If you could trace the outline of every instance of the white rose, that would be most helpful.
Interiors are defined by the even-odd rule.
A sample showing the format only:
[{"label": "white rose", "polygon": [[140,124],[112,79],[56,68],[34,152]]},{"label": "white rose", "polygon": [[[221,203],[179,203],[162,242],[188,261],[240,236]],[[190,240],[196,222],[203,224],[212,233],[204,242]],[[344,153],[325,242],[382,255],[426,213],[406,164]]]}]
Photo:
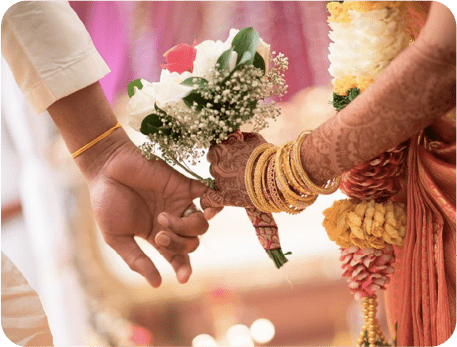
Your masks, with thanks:
[{"label": "white rose", "polygon": [[259,38],[259,41],[257,49],[257,53],[258,53],[261,55],[265,62],[265,73],[269,73],[268,72],[269,67],[270,45],[264,42],[262,38]]},{"label": "white rose", "polygon": [[[229,35],[229,36],[225,42],[208,40],[204,41],[195,47],[197,51],[196,58],[193,64],[193,74],[198,77],[209,78],[208,72],[212,69],[214,69],[217,61],[221,55],[223,53],[230,48],[232,43],[233,39],[240,30],[235,29],[231,29]],[[233,52],[230,58],[229,67],[231,72],[235,66],[237,56],[236,52]]]},{"label": "white rose", "polygon": [[162,108],[169,104],[177,103],[191,92],[193,88],[189,86],[182,85],[181,83],[186,79],[195,76],[191,73],[186,71],[181,74],[163,69],[160,78],[160,82],[154,84],[155,95],[157,102],[158,107]]},{"label": "white rose", "polygon": [[226,50],[230,48],[232,44],[234,37],[239,33],[239,29],[235,29],[231,28],[229,32],[229,36],[225,42],[224,43],[225,48],[226,46]]},{"label": "white rose", "polygon": [[129,125],[139,132],[143,119],[155,110],[155,103],[159,108],[163,108],[171,104],[182,104],[182,99],[192,91],[192,87],[181,85],[181,82],[188,78],[194,76],[189,72],[185,72],[181,74],[174,72],[170,73],[168,70],[164,69],[161,75],[160,82],[151,83],[143,79],[141,80],[143,87],[142,89],[135,88],[135,92],[128,102],[127,109],[129,113]]},{"label": "white rose", "polygon": [[127,106],[127,110],[129,114],[129,125],[134,129],[138,131],[140,130],[142,121],[145,117],[153,112],[156,100],[154,92],[153,84],[141,78],[141,82],[144,88],[140,89],[139,90],[136,86],[134,95],[130,98]]}]

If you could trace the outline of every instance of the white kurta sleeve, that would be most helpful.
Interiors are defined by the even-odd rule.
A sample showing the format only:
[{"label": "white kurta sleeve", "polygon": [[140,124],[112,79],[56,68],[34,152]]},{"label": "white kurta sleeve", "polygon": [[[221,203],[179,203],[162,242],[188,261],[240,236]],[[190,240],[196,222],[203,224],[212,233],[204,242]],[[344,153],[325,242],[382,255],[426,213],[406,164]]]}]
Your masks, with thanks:
[{"label": "white kurta sleeve", "polygon": [[40,113],[49,107],[54,102],[99,80],[110,71],[108,67],[96,49],[85,27],[71,7],[68,2],[52,1],[43,1],[29,2],[25,1],[14,4],[6,12],[1,23],[1,44],[2,54],[10,66],[17,83],[36,111]]}]

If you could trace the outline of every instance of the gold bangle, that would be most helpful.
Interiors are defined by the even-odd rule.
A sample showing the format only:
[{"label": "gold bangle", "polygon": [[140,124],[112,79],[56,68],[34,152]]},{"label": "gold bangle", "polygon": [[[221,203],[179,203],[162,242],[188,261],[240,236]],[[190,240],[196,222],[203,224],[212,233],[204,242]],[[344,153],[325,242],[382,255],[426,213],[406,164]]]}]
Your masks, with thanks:
[{"label": "gold bangle", "polygon": [[274,171],[274,163],[275,157],[276,156],[272,155],[268,158],[266,166],[267,168],[262,173],[262,182],[264,194],[266,199],[275,211],[281,212],[281,208],[278,207],[274,202],[268,187],[267,173],[270,167],[271,166],[272,166]]},{"label": "gold bangle", "polygon": [[286,203],[281,200],[277,191],[277,187],[276,186],[274,169],[275,167],[275,157],[273,157],[270,161],[267,170],[267,184],[268,190],[274,203],[281,211],[285,211],[286,207],[287,209]]},{"label": "gold bangle", "polygon": [[292,145],[284,155],[282,163],[283,165],[284,170],[283,170],[287,180],[295,192],[301,196],[307,196],[312,195],[314,196],[311,192],[300,184],[296,178],[296,174],[292,167],[291,159],[293,156],[294,151]]},{"label": "gold bangle", "polygon": [[276,185],[275,170],[275,162],[276,160],[274,156],[269,164],[267,174],[267,182],[269,191],[274,202],[281,210],[286,212],[290,214],[297,214],[301,212],[291,208],[288,204],[288,202],[282,199]]},{"label": "gold bangle", "polygon": [[272,147],[263,152],[259,158],[255,167],[254,174],[254,190],[258,201],[265,210],[267,212],[279,212],[282,210],[276,208],[270,204],[266,198],[262,188],[262,173],[266,171],[266,165],[270,156],[276,152],[278,147],[273,146]]},{"label": "gold bangle", "polygon": [[290,203],[295,206],[302,205],[303,202],[308,203],[316,201],[315,194],[307,194],[306,196],[302,196],[293,191],[290,187],[286,177],[285,172],[281,170],[283,167],[283,153],[287,153],[294,142],[292,141],[286,143],[280,147],[276,154],[276,163],[275,170],[277,182],[280,189],[286,199]]},{"label": "gold bangle", "polygon": [[325,183],[322,187],[314,184],[308,176],[302,165],[300,151],[301,153],[301,146],[303,142],[307,135],[311,133],[310,131],[305,131],[300,134],[293,147],[294,151],[293,163],[295,166],[296,171],[299,177],[303,183],[305,187],[309,189],[311,193],[316,194],[321,194],[326,195],[334,193],[338,189],[341,177],[339,176],[333,178]]},{"label": "gold bangle", "polygon": [[259,210],[263,212],[268,212],[263,210],[261,205],[257,199],[254,189],[253,182],[253,176],[252,178],[253,169],[257,159],[264,151],[273,146],[272,144],[268,143],[264,143],[254,149],[249,158],[246,166],[245,173],[245,183],[246,189],[251,200],[254,206]]},{"label": "gold bangle", "polygon": [[73,159],[74,158],[75,158],[94,145],[108,136],[112,133],[118,128],[122,125],[118,122],[115,126],[111,128],[104,133],[99,136],[82,147],[71,154]]},{"label": "gold bangle", "polygon": [[281,183],[276,176],[276,185],[279,191],[282,195],[288,206],[295,211],[297,211],[297,213],[301,212],[314,203],[318,196],[319,195],[311,195],[309,201],[300,201],[296,199],[288,193],[289,190],[283,188]]}]

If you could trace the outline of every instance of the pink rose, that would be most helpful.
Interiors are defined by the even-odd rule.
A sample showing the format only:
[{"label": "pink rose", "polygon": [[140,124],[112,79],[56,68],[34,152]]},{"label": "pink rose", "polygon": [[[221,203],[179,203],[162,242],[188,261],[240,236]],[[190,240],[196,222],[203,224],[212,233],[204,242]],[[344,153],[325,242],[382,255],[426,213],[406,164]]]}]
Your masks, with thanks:
[{"label": "pink rose", "polygon": [[164,55],[167,64],[162,64],[161,67],[166,69],[171,72],[184,73],[182,72],[188,71],[193,72],[193,63],[196,57],[197,51],[194,47],[195,41],[193,46],[190,46],[184,43],[182,43],[174,47],[167,51]]}]

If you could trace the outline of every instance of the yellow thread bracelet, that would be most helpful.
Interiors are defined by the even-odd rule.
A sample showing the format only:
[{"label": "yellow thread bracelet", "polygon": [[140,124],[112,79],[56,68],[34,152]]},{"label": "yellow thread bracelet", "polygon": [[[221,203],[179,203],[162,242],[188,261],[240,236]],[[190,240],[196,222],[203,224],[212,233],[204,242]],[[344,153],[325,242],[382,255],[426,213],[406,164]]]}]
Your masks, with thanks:
[{"label": "yellow thread bracelet", "polygon": [[75,158],[94,145],[111,134],[112,133],[118,128],[122,125],[118,122],[115,126],[111,128],[104,133],[99,136],[82,147],[76,151],[72,153],[72,158]]}]

